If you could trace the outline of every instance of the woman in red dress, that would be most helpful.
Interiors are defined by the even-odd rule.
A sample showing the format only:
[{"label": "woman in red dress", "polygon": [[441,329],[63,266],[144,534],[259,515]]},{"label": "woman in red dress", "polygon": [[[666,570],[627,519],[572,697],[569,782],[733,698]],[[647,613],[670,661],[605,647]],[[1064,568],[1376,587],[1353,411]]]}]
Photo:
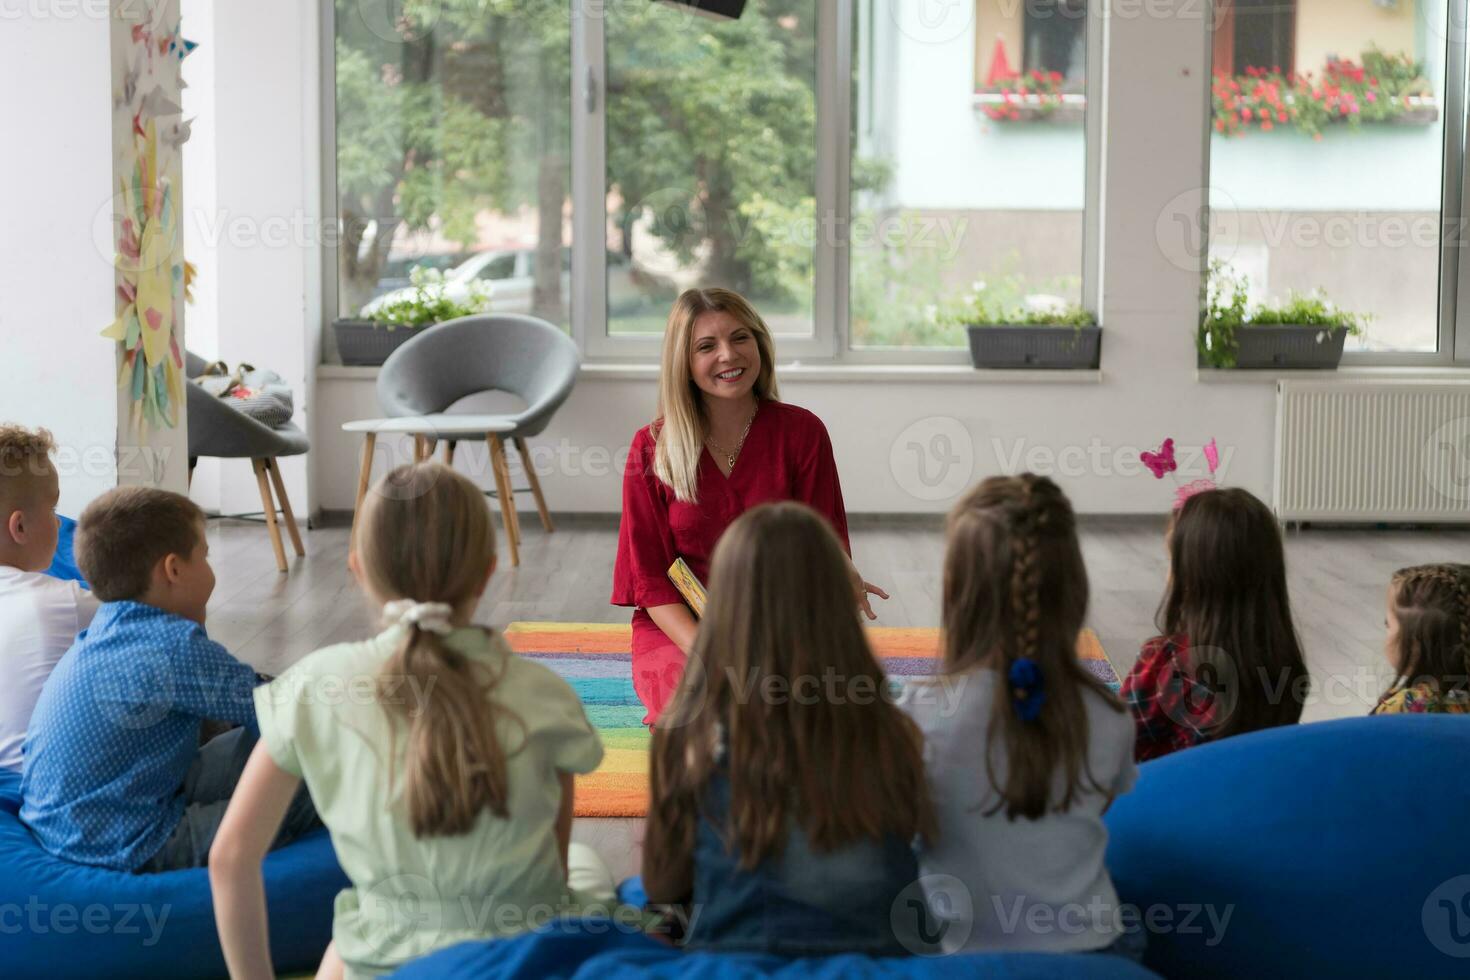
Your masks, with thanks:
[{"label": "woman in red dress", "polygon": [[[622,515],[611,602],[633,607],[632,664],[635,690],[648,711],[643,722],[653,725],[677,686],[698,625],[666,573],[679,557],[702,582],[707,580],[710,558],[723,531],[747,509],[766,502],[792,500],[808,504],[828,518],[850,556],[846,516],[830,440],[822,422],[810,411],[778,401],[772,335],[763,320],[741,296],[719,288],[683,292],[671,311],[663,346],[657,419],[635,434],[625,472]],[[888,596],[852,570],[856,601],[870,620],[874,617],[867,595]]]}]

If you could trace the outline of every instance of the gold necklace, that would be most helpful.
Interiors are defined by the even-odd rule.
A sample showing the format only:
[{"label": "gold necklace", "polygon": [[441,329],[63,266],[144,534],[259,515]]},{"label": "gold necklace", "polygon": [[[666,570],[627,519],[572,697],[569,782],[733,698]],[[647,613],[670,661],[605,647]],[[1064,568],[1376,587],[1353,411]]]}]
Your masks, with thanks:
[{"label": "gold necklace", "polygon": [[746,423],[733,452],[728,452],[715,442],[712,436],[706,435],[706,443],[714,450],[726,458],[728,471],[733,469],[737,458],[743,447],[758,410],[758,405],[757,409],[753,411]]}]

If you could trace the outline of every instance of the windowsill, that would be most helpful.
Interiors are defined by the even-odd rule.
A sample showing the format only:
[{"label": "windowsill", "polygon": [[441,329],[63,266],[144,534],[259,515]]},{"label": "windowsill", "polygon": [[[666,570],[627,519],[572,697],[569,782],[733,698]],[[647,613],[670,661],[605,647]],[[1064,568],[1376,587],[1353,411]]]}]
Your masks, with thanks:
[{"label": "windowsill", "polygon": [[1330,370],[1218,369],[1196,368],[1196,381],[1206,384],[1272,384],[1282,380],[1406,381],[1470,381],[1470,367],[1385,367],[1351,366]]},{"label": "windowsill", "polygon": [[[963,365],[936,364],[912,365],[822,364],[787,363],[776,368],[781,381],[797,383],[808,381],[845,383],[878,381],[887,382],[1026,384],[1100,384],[1104,378],[1101,370],[979,370]],[[592,362],[582,364],[578,377],[589,380],[619,380],[656,382],[660,366],[654,363],[616,363]],[[376,381],[379,367],[320,365],[317,369],[317,379],[328,380]]]}]

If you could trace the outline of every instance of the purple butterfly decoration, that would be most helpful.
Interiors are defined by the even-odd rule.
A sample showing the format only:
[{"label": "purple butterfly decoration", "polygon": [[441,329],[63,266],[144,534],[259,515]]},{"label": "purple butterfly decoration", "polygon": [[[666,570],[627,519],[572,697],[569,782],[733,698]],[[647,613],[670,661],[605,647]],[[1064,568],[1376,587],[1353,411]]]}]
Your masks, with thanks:
[{"label": "purple butterfly decoration", "polygon": [[1166,438],[1157,452],[1142,452],[1139,458],[1156,479],[1162,479],[1166,473],[1175,472],[1177,468],[1174,451],[1174,442],[1172,438]]}]

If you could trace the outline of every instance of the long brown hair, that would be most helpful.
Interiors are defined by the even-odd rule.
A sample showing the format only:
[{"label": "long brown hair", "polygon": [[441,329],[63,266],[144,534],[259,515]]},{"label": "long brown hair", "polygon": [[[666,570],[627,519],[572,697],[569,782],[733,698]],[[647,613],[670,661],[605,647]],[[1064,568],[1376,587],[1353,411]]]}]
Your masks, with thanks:
[{"label": "long brown hair", "polygon": [[[483,810],[507,817],[507,761],[496,731],[497,712],[487,698],[495,681],[438,635],[410,624],[405,640],[381,669],[379,685],[408,678],[433,697],[416,712],[404,697],[379,697],[391,719],[408,721],[404,789],[414,837],[452,836],[468,832]],[[440,463],[422,463],[397,467],[380,480],[363,505],[356,541],[359,570],[372,594],[385,601],[400,599],[447,604],[459,613],[472,606],[495,561],[495,535],[484,496],[471,481]]]},{"label": "long brown hair", "polygon": [[703,398],[691,375],[690,363],[693,332],[697,319],[706,313],[723,312],[733,317],[753,334],[760,358],[760,366],[752,392],[758,400],[779,400],[775,369],[774,341],[768,326],[748,301],[734,291],[721,288],[688,289],[675,300],[667,322],[662,349],[654,463],[655,474],[674,490],[678,501],[697,502],[697,473],[707,431]]},{"label": "long brown hair", "polygon": [[707,607],[680,686],[653,734],[646,847],[684,855],[692,850],[702,790],[718,768],[727,765],[731,803],[726,832],[744,868],[781,853],[790,819],[803,828],[814,849],[827,853],[855,841],[893,834],[907,841],[917,834],[932,837],[935,823],[924,774],[921,734],[887,695],[886,681],[858,619],[846,555],[826,521],[804,504],[780,503],[752,508],[726,530],[713,557]]},{"label": "long brown hair", "polygon": [[1470,565],[1443,563],[1402,568],[1392,577],[1392,601],[1397,624],[1397,677],[1384,696],[1404,687],[1427,680],[1433,681],[1441,694],[1467,690],[1470,685]]},{"label": "long brown hair", "polygon": [[1184,637],[1189,647],[1182,669],[1217,694],[1209,733],[1213,739],[1298,722],[1309,676],[1291,614],[1282,538],[1275,518],[1260,500],[1241,488],[1207,490],[1189,498],[1175,516],[1169,540],[1170,582],[1155,619],[1157,628],[1165,637]]},{"label": "long brown hair", "polygon": [[[988,479],[972,490],[949,514],[943,584],[943,670],[951,674],[989,667],[997,672],[993,710],[987,737],[986,766],[994,785],[994,756],[1001,751],[1007,763],[1006,785],[996,787],[1001,798],[989,812],[1038,819],[1051,808],[1064,813],[1087,787],[1099,788],[1088,768],[1088,720],[1082,693],[1090,690],[1119,712],[1123,706],[1077,659],[1077,644],[1088,606],[1089,586],[1070,502],[1052,480],[1029,473]],[[1008,675],[1019,658],[1030,658],[1040,669],[1044,699],[1035,718],[1022,720]],[[1056,772],[1061,771],[1065,788],[1059,800],[1053,800]]]}]

